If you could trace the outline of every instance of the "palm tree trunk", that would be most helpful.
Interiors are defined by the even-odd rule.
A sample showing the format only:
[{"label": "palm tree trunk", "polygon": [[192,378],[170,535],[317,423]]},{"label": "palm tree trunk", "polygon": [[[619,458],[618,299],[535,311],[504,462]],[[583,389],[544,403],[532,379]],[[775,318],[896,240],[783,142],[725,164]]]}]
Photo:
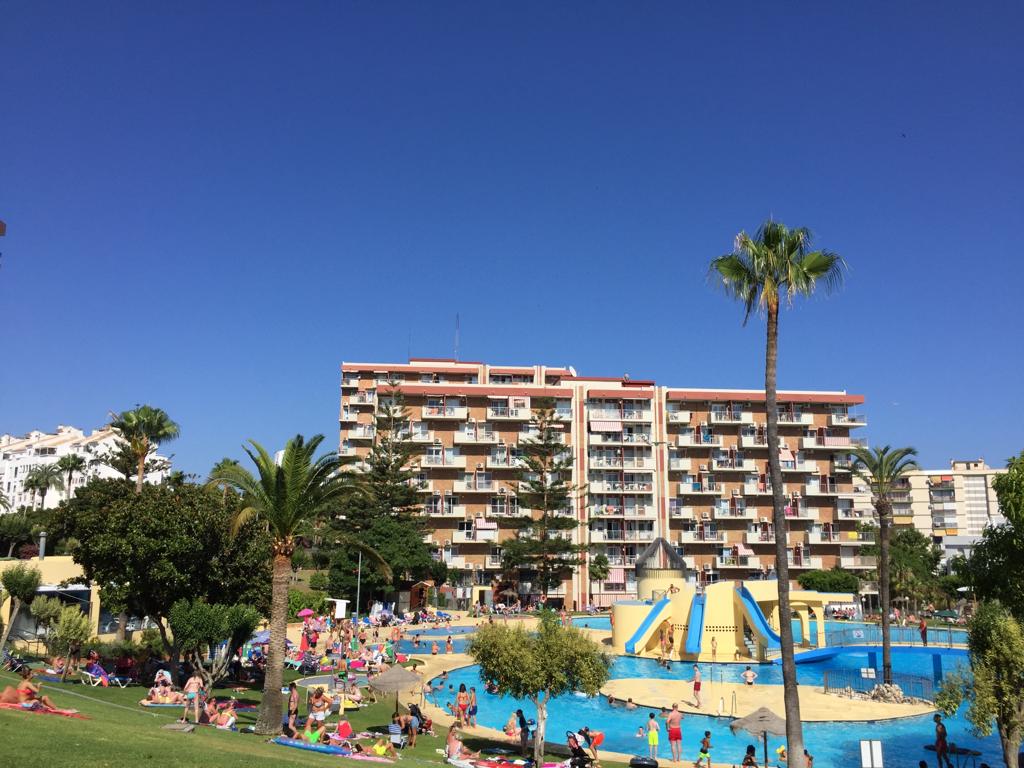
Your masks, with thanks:
[{"label": "palm tree trunk", "polygon": [[768,456],[769,469],[772,485],[773,517],[776,545],[776,565],[779,605],[779,617],[787,744],[787,749],[792,765],[802,768],[804,764],[802,729],[794,652],[789,591],[788,534],[779,450],[777,399],[777,356],[779,308],[777,299],[768,303],[765,379]]},{"label": "palm tree trunk", "polygon": [[548,693],[537,695],[536,702],[537,714],[534,735],[534,765],[543,765],[546,740],[546,723],[547,713],[546,708],[548,697]]},{"label": "palm tree trunk", "polygon": [[127,612],[123,611],[118,614],[118,624],[115,636],[115,641],[120,643],[124,641],[126,637],[126,625],[128,620],[128,616]]},{"label": "palm tree trunk", "polygon": [[270,638],[267,654],[264,689],[258,717],[255,727],[256,734],[271,735],[280,733],[282,722],[282,702],[281,689],[283,678],[284,651],[286,640],[288,604],[288,587],[291,571],[291,561],[288,555],[275,550],[272,575],[272,596],[270,626]]},{"label": "palm tree trunk", "polygon": [[145,468],[146,454],[141,454],[137,460],[136,494],[141,494],[144,481]]},{"label": "palm tree trunk", "polygon": [[890,522],[891,506],[886,500],[880,500],[877,504],[876,509],[879,519],[879,561],[878,565],[879,585],[879,596],[882,618],[883,682],[891,685],[892,677],[890,622],[890,537],[891,529]]}]

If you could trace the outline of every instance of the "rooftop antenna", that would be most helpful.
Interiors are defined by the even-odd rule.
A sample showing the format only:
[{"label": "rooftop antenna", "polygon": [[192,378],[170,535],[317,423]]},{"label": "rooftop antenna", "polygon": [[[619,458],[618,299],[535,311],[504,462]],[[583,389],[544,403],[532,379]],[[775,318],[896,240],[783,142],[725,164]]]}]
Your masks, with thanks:
[{"label": "rooftop antenna", "polygon": [[459,357],[459,346],[460,324],[460,318],[459,313],[456,313],[455,324],[454,347],[454,358],[457,363]]}]

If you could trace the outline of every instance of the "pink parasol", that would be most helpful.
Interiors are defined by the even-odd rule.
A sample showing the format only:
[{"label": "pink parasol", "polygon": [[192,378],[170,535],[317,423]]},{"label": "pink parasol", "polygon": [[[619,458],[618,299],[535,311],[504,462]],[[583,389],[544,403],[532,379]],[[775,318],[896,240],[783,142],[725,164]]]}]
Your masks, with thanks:
[{"label": "pink parasol", "polygon": [[307,608],[304,609],[300,610],[297,614],[298,617],[303,618],[314,615],[314,610]]}]

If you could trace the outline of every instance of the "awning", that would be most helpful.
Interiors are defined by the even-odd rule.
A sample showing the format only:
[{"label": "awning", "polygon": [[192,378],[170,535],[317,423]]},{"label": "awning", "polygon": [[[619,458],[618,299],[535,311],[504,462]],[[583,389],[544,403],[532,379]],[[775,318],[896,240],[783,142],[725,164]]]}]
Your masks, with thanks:
[{"label": "awning", "polygon": [[743,543],[738,544],[738,554],[742,556],[750,556],[754,555],[754,551]]},{"label": "awning", "polygon": [[596,432],[622,432],[623,428],[621,421],[605,420],[601,421],[596,420],[591,422],[591,431]]},{"label": "awning", "polygon": [[785,461],[794,461],[795,459],[793,452],[787,448],[783,447],[784,448],[780,448],[780,460]]},{"label": "awning", "polygon": [[498,526],[496,522],[492,521],[484,520],[477,520],[474,527],[478,530],[496,530]]},{"label": "awning", "polygon": [[624,583],[625,579],[625,569],[620,567],[614,567],[609,569],[607,582],[614,583]]}]

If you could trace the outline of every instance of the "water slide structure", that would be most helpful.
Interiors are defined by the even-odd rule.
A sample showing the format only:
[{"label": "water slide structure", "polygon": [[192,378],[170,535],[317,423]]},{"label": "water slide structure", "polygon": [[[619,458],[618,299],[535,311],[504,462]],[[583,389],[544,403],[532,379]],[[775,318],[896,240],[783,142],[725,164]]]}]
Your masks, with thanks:
[{"label": "water slide structure", "polygon": [[685,644],[685,654],[696,655],[701,652],[701,647],[703,631],[705,610],[706,596],[703,594],[699,594],[694,597],[691,607]]},{"label": "water slide structure", "polygon": [[755,634],[761,637],[767,648],[781,648],[781,639],[778,633],[770,626],[766,617],[755,599],[746,586],[740,586],[736,591],[748,623]]},{"label": "water slide structure", "polygon": [[670,600],[668,594],[654,603],[647,615],[624,646],[627,653],[634,654],[643,650],[654,631],[659,627],[663,620],[669,618],[670,612]]}]

